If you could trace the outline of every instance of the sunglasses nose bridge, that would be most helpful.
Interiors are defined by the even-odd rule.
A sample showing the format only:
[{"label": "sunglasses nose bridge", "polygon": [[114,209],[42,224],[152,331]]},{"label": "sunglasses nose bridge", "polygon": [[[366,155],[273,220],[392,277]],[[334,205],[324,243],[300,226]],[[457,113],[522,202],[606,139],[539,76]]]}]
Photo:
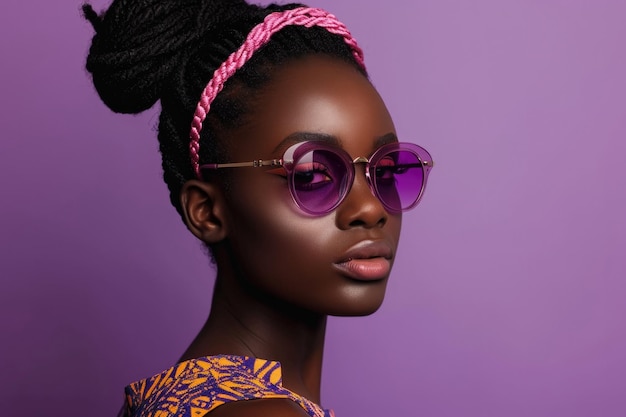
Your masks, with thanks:
[{"label": "sunglasses nose bridge", "polygon": [[[373,194],[375,192],[372,188],[373,185],[370,176],[369,169],[369,165],[370,161],[367,157],[360,156],[355,158],[352,161],[353,166],[355,166],[359,164],[363,164],[364,168],[364,173],[368,184]],[[356,171],[355,173],[355,177],[352,181],[356,180]]]},{"label": "sunglasses nose bridge", "polygon": [[368,170],[370,161],[368,158],[361,156],[354,158],[352,161],[353,166],[355,166],[362,163],[365,169],[365,175],[369,183],[370,181],[370,176]]},{"label": "sunglasses nose bridge", "polygon": [[352,163],[356,165],[356,164],[361,163],[367,163],[370,161],[366,158],[361,156],[358,157],[353,159]]},{"label": "sunglasses nose bridge", "polygon": [[[363,165],[364,169],[363,168],[363,173],[368,187],[370,192],[374,197],[378,198],[376,191],[374,189],[374,184],[370,175],[370,161],[368,158],[361,156],[352,159],[352,164],[355,168],[358,165]],[[349,191],[351,190],[357,180],[358,175],[360,170],[354,169],[354,176]]]}]

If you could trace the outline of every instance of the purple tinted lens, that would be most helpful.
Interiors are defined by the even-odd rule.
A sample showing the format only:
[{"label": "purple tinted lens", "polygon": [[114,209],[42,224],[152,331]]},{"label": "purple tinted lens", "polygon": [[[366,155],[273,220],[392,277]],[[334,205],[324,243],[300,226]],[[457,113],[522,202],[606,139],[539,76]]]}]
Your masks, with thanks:
[{"label": "purple tinted lens", "polygon": [[386,153],[379,158],[371,169],[372,171],[370,175],[374,182],[375,189],[381,201],[390,211],[399,212],[413,207],[417,202],[422,191],[424,180],[424,173],[422,164],[419,158],[414,152],[407,150],[395,149]]},{"label": "purple tinted lens", "polygon": [[338,153],[324,149],[313,149],[303,154],[295,161],[292,170],[292,189],[294,197],[302,209],[312,214],[325,214],[331,211],[336,207],[346,194],[350,177],[346,163]]}]

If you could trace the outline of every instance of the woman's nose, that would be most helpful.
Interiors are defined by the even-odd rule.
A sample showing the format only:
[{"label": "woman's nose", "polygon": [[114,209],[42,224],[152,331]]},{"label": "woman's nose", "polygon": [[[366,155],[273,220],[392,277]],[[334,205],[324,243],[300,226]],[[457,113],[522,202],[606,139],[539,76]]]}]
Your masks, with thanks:
[{"label": "woman's nose", "polygon": [[372,191],[361,164],[357,164],[354,181],[350,190],[342,202],[337,209],[337,221],[340,229],[347,229],[353,227],[363,227],[367,228],[380,227],[384,226],[387,221],[389,215],[379,199]]}]

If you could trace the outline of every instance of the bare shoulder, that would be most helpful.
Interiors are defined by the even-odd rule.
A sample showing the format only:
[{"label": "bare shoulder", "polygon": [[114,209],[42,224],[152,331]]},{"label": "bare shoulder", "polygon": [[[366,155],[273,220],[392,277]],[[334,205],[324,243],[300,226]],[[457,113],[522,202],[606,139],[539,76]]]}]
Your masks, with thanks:
[{"label": "bare shoulder", "polygon": [[259,399],[255,400],[239,401],[225,404],[206,414],[205,417],[261,417],[265,416],[280,417],[306,417],[309,415],[295,402],[288,399]]}]

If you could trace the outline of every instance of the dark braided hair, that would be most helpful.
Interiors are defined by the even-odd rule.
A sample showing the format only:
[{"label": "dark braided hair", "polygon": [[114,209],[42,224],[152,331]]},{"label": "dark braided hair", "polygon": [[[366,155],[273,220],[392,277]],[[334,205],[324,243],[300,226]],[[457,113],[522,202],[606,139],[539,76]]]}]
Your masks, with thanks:
[{"label": "dark braided hair", "polygon": [[[249,4],[242,0],[114,0],[107,11],[99,16],[88,3],[83,6],[84,17],[90,21],[96,31],[87,61],[87,70],[93,74],[93,82],[103,102],[115,112],[136,114],[148,109],[160,100],[161,110],[158,135],[165,181],[169,189],[171,202],[182,217],[180,194],[184,182],[196,178],[190,162],[189,147],[189,134],[192,117],[201,93],[217,67],[243,43],[249,31],[270,13],[303,6],[298,4],[259,6]],[[274,69],[286,62],[312,54],[325,54],[349,63],[366,76],[342,38],[319,27],[288,26],[273,35],[269,43],[262,47],[227,83],[213,103],[201,134],[200,160],[207,162],[227,160],[227,131],[245,122],[245,116],[251,111],[249,103],[259,89],[270,81]]]}]

